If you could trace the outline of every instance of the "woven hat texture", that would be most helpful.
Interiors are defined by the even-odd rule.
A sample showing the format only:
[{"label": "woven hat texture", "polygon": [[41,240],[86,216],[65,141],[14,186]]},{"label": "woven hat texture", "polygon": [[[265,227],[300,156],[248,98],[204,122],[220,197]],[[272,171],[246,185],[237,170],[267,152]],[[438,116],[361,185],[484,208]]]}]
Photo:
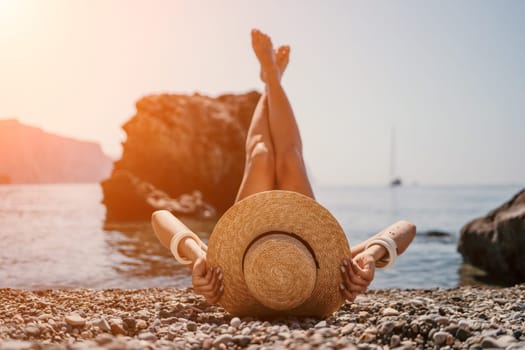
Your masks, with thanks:
[{"label": "woven hat texture", "polygon": [[297,316],[326,317],[338,309],[344,301],[338,286],[342,281],[340,267],[343,257],[350,257],[350,248],[343,230],[340,225],[327,209],[311,198],[292,191],[273,190],[254,194],[235,204],[220,218],[211,235],[208,246],[207,261],[210,266],[219,266],[223,274],[224,291],[219,302],[229,313],[238,316],[275,317],[292,315]]}]

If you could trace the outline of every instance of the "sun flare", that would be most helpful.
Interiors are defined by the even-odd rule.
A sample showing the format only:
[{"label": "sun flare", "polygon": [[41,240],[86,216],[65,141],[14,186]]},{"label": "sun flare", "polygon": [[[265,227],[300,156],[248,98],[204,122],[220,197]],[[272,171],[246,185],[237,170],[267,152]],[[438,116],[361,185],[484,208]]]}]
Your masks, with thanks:
[{"label": "sun flare", "polygon": [[9,24],[13,21],[17,14],[19,9],[19,4],[21,3],[15,0],[0,0],[0,26],[4,27],[2,26]]},{"label": "sun flare", "polygon": [[7,15],[15,11],[15,10],[17,3],[15,0],[0,0],[0,15]]}]

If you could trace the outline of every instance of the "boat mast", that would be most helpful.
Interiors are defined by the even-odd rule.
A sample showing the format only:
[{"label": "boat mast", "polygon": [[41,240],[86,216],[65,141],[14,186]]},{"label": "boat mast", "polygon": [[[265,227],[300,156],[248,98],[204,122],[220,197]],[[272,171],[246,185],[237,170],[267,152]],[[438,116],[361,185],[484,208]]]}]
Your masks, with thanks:
[{"label": "boat mast", "polygon": [[395,129],[393,125],[391,128],[391,133],[390,160],[391,161],[390,168],[390,181],[392,181],[395,179],[396,173],[395,165],[396,161],[396,152],[395,147],[396,149],[395,134]]},{"label": "boat mast", "polygon": [[394,126],[392,126],[391,131],[391,156],[390,177],[391,175],[390,181],[390,185],[393,186],[401,186],[402,182],[401,177],[397,176],[396,163],[396,145],[395,130]]}]

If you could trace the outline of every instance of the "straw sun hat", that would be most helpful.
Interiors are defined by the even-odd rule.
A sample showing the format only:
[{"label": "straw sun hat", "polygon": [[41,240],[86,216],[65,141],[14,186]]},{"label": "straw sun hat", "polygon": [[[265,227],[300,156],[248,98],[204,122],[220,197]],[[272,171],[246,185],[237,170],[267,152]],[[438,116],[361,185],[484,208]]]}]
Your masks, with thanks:
[{"label": "straw sun hat", "polygon": [[295,192],[275,190],[258,193],[248,197],[232,206],[220,219],[214,229],[208,244],[207,261],[210,266],[219,266],[224,276],[224,292],[219,302],[231,314],[241,316],[276,317],[285,315],[324,317],[336,311],[344,301],[339,289],[342,278],[339,268],[344,257],[350,257],[350,248],[343,230],[335,218],[315,200]]}]

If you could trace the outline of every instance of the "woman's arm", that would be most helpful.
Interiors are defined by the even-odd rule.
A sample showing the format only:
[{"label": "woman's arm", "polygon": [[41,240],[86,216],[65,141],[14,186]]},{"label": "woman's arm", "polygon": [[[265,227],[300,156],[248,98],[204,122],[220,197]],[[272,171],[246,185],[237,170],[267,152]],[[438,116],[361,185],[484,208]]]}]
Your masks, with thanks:
[{"label": "woman's arm", "polygon": [[[351,249],[352,257],[354,257],[365,250],[366,245],[371,241],[380,237],[388,237],[394,240],[397,246],[397,254],[400,255],[404,252],[412,241],[416,233],[416,227],[413,223],[403,220],[395,223]],[[376,247],[381,247],[381,249],[375,249],[374,251],[375,255],[380,255],[376,261],[381,260],[382,258],[387,252],[383,246],[373,245],[369,248]]]},{"label": "woman's arm", "polygon": [[[204,296],[209,303],[213,304],[217,303],[223,291],[222,280],[222,274],[218,266],[216,269],[208,268],[206,262],[206,246],[197,236],[183,238],[179,243],[177,247],[177,255],[192,262],[188,266],[192,272],[192,282],[195,292]],[[164,210],[153,212],[152,219],[152,224],[156,235],[161,243],[166,247],[171,250],[171,243],[173,238],[177,236],[188,232],[193,233],[190,229],[168,211]],[[193,238],[196,237],[198,241]]]},{"label": "woman's arm", "polygon": [[[187,226],[174,216],[168,210],[160,210],[154,212],[152,215],[152,224],[155,233],[162,245],[169,249],[171,249],[170,245],[172,240],[175,235],[187,232],[192,232]],[[189,266],[191,270],[191,266],[199,258],[205,255],[206,252],[202,249],[200,243],[189,237],[180,241],[178,245],[178,254],[183,257],[188,259],[194,262]]]},{"label": "woman's arm", "polygon": [[416,233],[416,227],[413,223],[406,221],[398,221],[367,240],[359,244],[351,250],[352,259],[344,259],[341,268],[344,283],[340,287],[342,293],[345,298],[350,301],[354,300],[357,294],[365,291],[374,278],[376,263],[384,259],[388,252],[382,245],[377,244],[373,244],[366,248],[369,243],[378,238],[385,237],[392,239],[396,243],[398,255],[402,254],[407,248],[413,239]]}]

